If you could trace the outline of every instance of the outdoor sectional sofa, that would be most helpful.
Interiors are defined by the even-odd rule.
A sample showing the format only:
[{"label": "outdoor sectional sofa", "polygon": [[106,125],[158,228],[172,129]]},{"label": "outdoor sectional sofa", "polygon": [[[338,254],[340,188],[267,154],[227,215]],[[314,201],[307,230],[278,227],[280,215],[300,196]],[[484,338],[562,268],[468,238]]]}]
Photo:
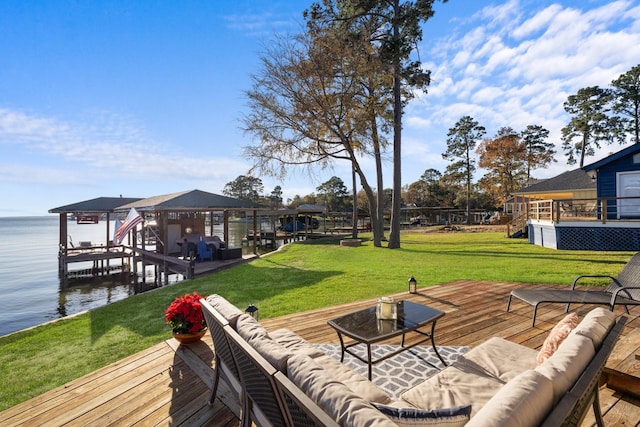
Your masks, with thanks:
[{"label": "outdoor sectional sofa", "polygon": [[[227,356],[227,364],[236,363],[238,395],[243,402],[243,424],[254,422],[258,425],[297,425],[388,426],[400,425],[495,426],[579,425],[589,408],[593,407],[597,421],[601,421],[598,396],[599,378],[605,363],[626,321],[625,317],[616,318],[612,312],[599,307],[591,311],[579,322],[569,315],[552,330],[541,352],[495,337],[474,348],[437,374],[402,393],[399,399],[393,400],[373,383],[287,329],[268,332],[255,320],[216,294],[201,301],[214,341],[217,365],[226,363],[218,355],[229,342],[233,360]],[[292,405],[306,414],[296,421],[287,406],[292,401],[280,392],[277,378],[285,377],[289,389],[294,388],[307,404]],[[258,365],[261,373],[251,378],[241,378]],[[243,355],[238,358],[238,349],[242,349]],[[261,408],[261,406],[278,405],[270,408]],[[260,387],[260,381],[266,382],[266,386]],[[227,342],[219,342],[222,335]],[[252,361],[247,365],[247,354]]]}]

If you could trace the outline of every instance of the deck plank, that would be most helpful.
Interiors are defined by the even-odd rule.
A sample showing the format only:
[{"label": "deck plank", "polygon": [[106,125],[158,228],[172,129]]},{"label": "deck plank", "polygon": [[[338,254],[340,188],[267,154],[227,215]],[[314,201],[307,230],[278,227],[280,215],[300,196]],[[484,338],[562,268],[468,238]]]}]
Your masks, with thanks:
[{"label": "deck plank", "polygon": [[[239,426],[240,405],[233,393],[221,382],[221,397],[210,407],[207,402],[215,367],[213,347],[208,333],[200,343],[181,347],[173,338],[6,410],[0,413],[0,425],[107,425]],[[520,287],[547,287],[542,285],[460,280],[452,283],[420,289],[417,294],[399,293],[392,296],[435,307],[447,313],[436,323],[436,345],[456,345],[475,346],[492,336],[498,336],[535,349],[540,348],[550,329],[565,315],[563,304],[544,304],[539,307],[536,327],[531,327],[532,306],[513,300],[510,313],[505,310],[510,290]],[[287,327],[313,343],[338,343],[337,333],[326,324],[328,319],[375,304],[373,298],[330,307],[268,319],[260,319],[268,331]],[[634,356],[640,352],[640,307],[633,307],[624,333],[607,364],[605,380],[615,373],[626,382],[618,387],[637,387],[640,383],[639,361]],[[636,425],[640,415],[640,401],[632,395],[604,387],[601,392],[601,405],[607,425]],[[594,306],[576,306],[572,307],[581,317]],[[590,410],[582,426],[594,426],[594,420]],[[624,314],[623,308],[616,308],[616,315]]]}]

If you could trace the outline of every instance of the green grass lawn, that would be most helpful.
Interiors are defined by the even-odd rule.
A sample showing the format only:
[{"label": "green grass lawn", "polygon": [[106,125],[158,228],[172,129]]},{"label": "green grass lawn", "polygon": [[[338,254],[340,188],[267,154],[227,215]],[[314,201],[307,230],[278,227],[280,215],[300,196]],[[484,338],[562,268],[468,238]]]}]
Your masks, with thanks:
[{"label": "green grass lawn", "polygon": [[338,246],[338,237],[293,244],[257,260],[207,276],[131,297],[83,314],[0,338],[0,411],[165,340],[172,335],[164,320],[164,310],[176,296],[195,291],[204,296],[214,293],[221,294],[240,308],[252,303],[259,307],[260,318],[266,318],[404,291],[410,276],[417,278],[419,288],[461,279],[556,284],[570,284],[572,279],[579,274],[617,274],[633,254],[629,252],[556,251],[528,244],[525,240],[507,239],[502,232],[426,233],[408,232],[402,234],[402,249],[374,248],[370,241],[357,248]]}]

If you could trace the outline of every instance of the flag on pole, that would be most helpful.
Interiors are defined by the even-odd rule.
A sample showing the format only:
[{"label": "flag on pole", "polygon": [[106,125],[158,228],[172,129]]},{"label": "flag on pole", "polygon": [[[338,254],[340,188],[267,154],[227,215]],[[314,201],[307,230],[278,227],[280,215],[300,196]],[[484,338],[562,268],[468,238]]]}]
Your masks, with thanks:
[{"label": "flag on pole", "polygon": [[125,236],[139,224],[144,221],[143,217],[139,215],[135,209],[131,208],[126,218],[122,223],[116,230],[114,238],[114,244],[117,245],[123,241]]},{"label": "flag on pole", "polygon": [[118,244],[117,241],[116,234],[122,224],[122,221],[118,218],[116,217],[114,224],[113,234],[112,243],[114,246]]}]

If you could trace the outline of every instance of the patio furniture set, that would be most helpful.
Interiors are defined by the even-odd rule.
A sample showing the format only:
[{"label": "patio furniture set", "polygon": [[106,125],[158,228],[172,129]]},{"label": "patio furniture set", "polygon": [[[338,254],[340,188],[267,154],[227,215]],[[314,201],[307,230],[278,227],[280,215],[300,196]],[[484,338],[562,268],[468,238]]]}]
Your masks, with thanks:
[{"label": "patio furniture set", "polygon": [[[515,425],[578,425],[592,406],[597,420],[601,422],[598,394],[600,373],[626,322],[626,317],[616,318],[613,312],[597,307],[567,331],[568,316],[554,328],[540,352],[495,336],[477,346],[435,375],[403,392],[398,399],[394,399],[372,382],[286,328],[268,332],[259,322],[234,306],[221,296],[213,295],[201,301],[214,344],[216,371],[210,402],[215,399],[220,378],[227,382],[242,404],[242,425],[299,426],[374,426],[413,425],[476,425],[480,426]],[[402,307],[392,328],[374,328],[373,323],[358,332],[354,322],[372,322],[376,312],[366,309],[328,321],[339,335],[343,356],[355,345],[369,346],[374,342],[394,336],[404,335],[417,332],[436,349],[434,339],[435,323],[444,313],[429,307],[401,302]],[[370,367],[377,362],[369,352],[363,360]],[[559,334],[566,338],[559,344]]]}]

